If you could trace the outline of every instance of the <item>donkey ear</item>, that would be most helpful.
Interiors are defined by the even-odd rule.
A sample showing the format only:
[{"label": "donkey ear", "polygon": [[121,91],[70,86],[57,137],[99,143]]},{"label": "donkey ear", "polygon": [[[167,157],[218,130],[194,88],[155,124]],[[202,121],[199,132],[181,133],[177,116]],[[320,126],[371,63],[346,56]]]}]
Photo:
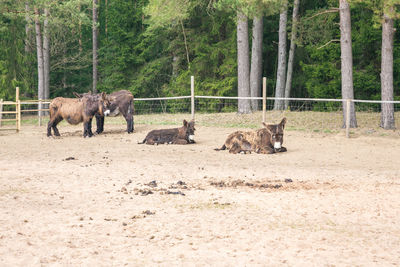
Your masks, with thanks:
[{"label": "donkey ear", "polygon": [[193,118],[192,120],[188,123],[194,126],[195,124],[195,122]]},{"label": "donkey ear", "polygon": [[271,134],[273,130],[273,125],[269,125],[263,122],[264,127],[266,128],[267,132]]},{"label": "donkey ear", "polygon": [[274,125],[267,125],[266,130],[267,128],[267,130],[271,135],[274,131]]},{"label": "donkey ear", "polygon": [[106,94],[105,92],[102,92],[101,95],[102,100],[106,100],[107,95]]},{"label": "donkey ear", "polygon": [[183,122],[183,126],[187,127],[188,123],[184,118]]},{"label": "donkey ear", "polygon": [[280,125],[284,130],[285,125],[287,121],[286,117],[284,117],[280,123]]},{"label": "donkey ear", "polygon": [[73,92],[73,95],[78,98],[81,98],[82,96],[82,95],[75,92]]}]

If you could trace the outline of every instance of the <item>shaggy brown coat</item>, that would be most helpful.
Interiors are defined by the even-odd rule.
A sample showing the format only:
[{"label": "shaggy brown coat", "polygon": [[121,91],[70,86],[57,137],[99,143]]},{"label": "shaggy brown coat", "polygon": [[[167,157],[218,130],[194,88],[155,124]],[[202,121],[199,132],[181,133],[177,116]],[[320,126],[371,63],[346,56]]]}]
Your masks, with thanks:
[{"label": "shaggy brown coat", "polygon": [[153,130],[147,134],[145,138],[140,144],[146,143],[150,145],[165,144],[163,143],[172,144],[184,144],[195,143],[194,138],[194,132],[195,130],[194,125],[194,121],[187,122],[185,119],[183,122],[183,126],[179,128],[165,129],[157,130]]},{"label": "shaggy brown coat", "polygon": [[[134,98],[132,93],[126,90],[121,90],[112,93],[108,95],[108,99],[110,103],[109,110],[109,114],[100,115],[98,112],[95,116],[96,118],[96,122],[97,128],[96,132],[99,134],[104,131],[104,116],[116,116],[122,113],[127,123],[127,132],[131,134],[134,130],[134,120],[133,116],[134,112]],[[91,95],[91,93],[78,94],[74,92],[74,95],[79,98],[84,96]]]},{"label": "shaggy brown coat", "polygon": [[51,129],[53,129],[55,136],[61,136],[57,128],[57,124],[64,119],[70,124],[76,125],[82,122],[84,123],[84,137],[89,136],[90,138],[93,134],[91,130],[91,122],[93,117],[97,112],[103,114],[104,110],[108,110],[109,103],[106,98],[106,94],[102,93],[101,95],[88,95],[78,99],[58,97],[52,100],[49,107],[50,115],[50,119],[48,125],[47,132],[47,136],[51,136]]},{"label": "shaggy brown coat", "polygon": [[228,149],[230,153],[251,153],[252,151],[257,153],[270,154],[278,152],[284,152],[288,150],[284,147],[282,147],[283,141],[283,131],[287,120],[284,117],[279,124],[272,125],[268,125],[263,122],[264,128],[253,131],[237,131],[229,135],[226,140],[223,146],[214,150],[223,150]]}]

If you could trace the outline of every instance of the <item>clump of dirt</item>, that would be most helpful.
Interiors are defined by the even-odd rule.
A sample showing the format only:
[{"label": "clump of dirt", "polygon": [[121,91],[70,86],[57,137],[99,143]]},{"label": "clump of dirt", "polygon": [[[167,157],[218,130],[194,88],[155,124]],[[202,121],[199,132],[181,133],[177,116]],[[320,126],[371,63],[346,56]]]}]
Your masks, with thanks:
[{"label": "clump of dirt", "polygon": [[154,180],[150,182],[144,185],[154,188],[158,186],[156,180]]},{"label": "clump of dirt", "polygon": [[169,189],[166,193],[166,194],[170,194],[179,195],[185,196],[185,194],[183,192],[179,191],[169,191]]},{"label": "clump of dirt", "polygon": [[169,186],[169,189],[188,189],[188,187],[185,182],[181,181],[177,181],[179,182],[174,183]]},{"label": "clump of dirt", "polygon": [[283,180],[252,181],[250,182],[248,181],[239,179],[231,181],[210,181],[210,185],[221,188],[228,188],[247,187],[255,189],[259,189],[264,190],[266,189],[271,190],[299,190],[303,189],[304,190],[308,190],[315,189],[322,186],[325,186],[325,184],[312,184],[308,182],[299,181],[295,183],[291,178],[287,178]]},{"label": "clump of dirt", "polygon": [[154,193],[153,192],[153,191],[146,189],[139,189],[137,193],[136,194],[140,193],[142,196],[146,196]]},{"label": "clump of dirt", "polygon": [[156,213],[154,212],[149,211],[151,210],[146,210],[142,212],[142,214],[147,215],[153,215]]},{"label": "clump of dirt", "polygon": [[76,160],[76,158],[74,157],[68,157],[62,160],[65,161]]},{"label": "clump of dirt", "polygon": [[185,196],[184,190],[190,190],[193,186],[188,186],[186,182],[180,180],[174,183],[167,185],[159,181],[153,180],[148,183],[142,184],[138,184],[138,186],[131,189],[127,188],[132,182],[131,178],[118,192],[125,194],[132,193],[136,195],[146,196],[158,192],[159,194],[163,194],[180,195]]}]

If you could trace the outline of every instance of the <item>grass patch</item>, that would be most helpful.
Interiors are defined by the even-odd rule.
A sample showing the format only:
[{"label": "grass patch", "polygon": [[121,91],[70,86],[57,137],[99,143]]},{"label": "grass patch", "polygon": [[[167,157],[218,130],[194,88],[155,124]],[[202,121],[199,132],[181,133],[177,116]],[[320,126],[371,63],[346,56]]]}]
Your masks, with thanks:
[{"label": "grass patch", "polygon": [[[343,117],[342,112],[290,111],[268,111],[266,114],[266,123],[279,123],[283,117],[287,117],[287,122],[285,130],[292,131],[311,132],[325,134],[336,134],[345,131],[342,127],[343,123]],[[212,127],[241,128],[256,129],[262,127],[262,112],[258,111],[250,114],[237,114],[236,112],[216,113],[195,113],[196,124],[201,126]],[[394,130],[387,131],[379,127],[380,123],[380,113],[376,112],[357,112],[357,122],[359,127],[356,129],[352,129],[352,134],[357,134],[361,135],[365,134],[377,136],[394,136],[398,137],[400,135],[398,130]],[[135,124],[144,125],[166,125],[181,126],[184,119],[189,121],[192,116],[188,113],[177,113],[173,114],[165,113],[160,113],[156,114],[152,114],[134,115]],[[122,125],[126,124],[125,119],[121,116],[117,117],[107,117],[104,124],[118,125]],[[34,114],[29,116],[23,116],[22,125],[38,125],[38,117]],[[42,126],[46,126],[50,117],[46,116],[42,118]],[[396,121],[400,121],[400,112],[395,112]],[[4,125],[15,125],[15,122],[4,122]],[[66,121],[62,121],[60,125],[67,125]],[[92,123],[95,124],[95,118]]]},{"label": "grass patch", "polygon": [[0,196],[11,195],[9,194],[14,194],[18,193],[19,194],[26,193],[30,192],[26,189],[22,188],[9,187],[11,188],[5,189],[0,190]]}]

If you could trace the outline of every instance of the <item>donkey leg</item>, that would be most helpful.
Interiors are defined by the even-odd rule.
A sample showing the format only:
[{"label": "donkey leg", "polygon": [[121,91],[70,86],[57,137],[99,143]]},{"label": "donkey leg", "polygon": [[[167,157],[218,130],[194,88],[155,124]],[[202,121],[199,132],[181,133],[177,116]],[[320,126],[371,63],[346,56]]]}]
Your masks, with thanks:
[{"label": "donkey leg", "polygon": [[60,136],[59,129],[58,131],[57,124],[63,119],[60,117],[56,117],[58,118],[55,118],[52,124],[52,126],[54,133],[55,136]]},{"label": "donkey leg", "polygon": [[[133,99],[132,101],[131,99],[130,104],[128,108],[127,115],[130,122],[130,124],[128,126],[128,133],[132,133],[134,130],[134,119],[133,115],[134,111]],[[128,123],[128,120],[127,121]]]},{"label": "donkey leg", "polygon": [[272,148],[268,146],[264,146],[266,147],[259,148],[259,149],[258,153],[265,154],[271,154],[275,153],[275,150]]},{"label": "donkey leg", "polygon": [[95,115],[96,119],[96,122],[97,128],[96,132],[99,134],[103,132],[104,130],[104,116],[102,116],[98,114]]},{"label": "donkey leg", "polygon": [[177,139],[172,143],[174,144],[178,144],[183,145],[188,144],[187,140],[183,139]]},{"label": "donkey leg", "polygon": [[288,150],[284,147],[282,147],[278,149],[275,149],[275,152],[285,152]]},{"label": "donkey leg", "polygon": [[83,121],[85,122],[83,122],[84,129],[83,133],[83,137],[87,137],[88,135],[88,122]]},{"label": "donkey leg", "polygon": [[87,128],[89,137],[93,136],[92,127],[92,118],[90,118],[88,122],[88,124]]},{"label": "donkey leg", "polygon": [[48,137],[52,136],[51,131],[51,130],[54,120],[51,119],[48,123],[47,130],[47,135]]},{"label": "donkey leg", "polygon": [[133,117],[132,115],[128,116],[131,118],[126,119],[127,121],[127,131],[128,133],[132,133],[134,130],[134,124]]},{"label": "donkey leg", "polygon": [[132,133],[134,129],[134,125],[133,116],[130,112],[129,114],[129,109],[128,112],[124,114],[123,115],[127,123],[127,131],[128,133]]}]

